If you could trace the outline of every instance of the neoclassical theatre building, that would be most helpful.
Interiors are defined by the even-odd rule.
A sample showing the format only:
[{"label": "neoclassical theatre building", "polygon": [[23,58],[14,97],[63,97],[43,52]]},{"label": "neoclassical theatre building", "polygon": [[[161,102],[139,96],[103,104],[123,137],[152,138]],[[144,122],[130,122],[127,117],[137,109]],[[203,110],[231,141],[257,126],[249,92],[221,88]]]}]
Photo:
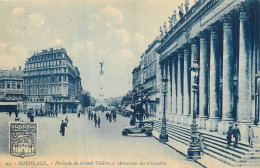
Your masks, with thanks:
[{"label": "neoclassical theatre building", "polygon": [[42,50],[42,52],[34,54],[29,58],[27,60],[25,64],[24,75],[24,95],[25,95],[28,108],[31,106],[33,107],[42,108],[45,110],[52,110],[55,112],[62,113],[75,112],[81,109],[80,103],[80,99],[82,90],[81,83],[80,73],[77,67],[73,65],[72,61],[64,48],[58,49],[54,49],[50,48],[50,50]]},{"label": "neoclassical theatre building", "polygon": [[[191,9],[187,11],[171,29],[162,33],[161,45],[156,49],[160,56],[161,77],[165,76],[169,79],[166,100],[166,113],[167,121],[188,126],[191,124],[193,113],[195,110],[199,128],[223,134],[226,132],[230,124],[237,122],[242,133],[242,137],[246,136],[247,125],[258,125],[259,121],[260,101],[259,97],[260,91],[260,83],[259,34],[259,9],[260,5],[258,0],[200,0]],[[199,67],[198,76],[194,78],[191,67]],[[159,112],[163,112],[162,108]]]}]

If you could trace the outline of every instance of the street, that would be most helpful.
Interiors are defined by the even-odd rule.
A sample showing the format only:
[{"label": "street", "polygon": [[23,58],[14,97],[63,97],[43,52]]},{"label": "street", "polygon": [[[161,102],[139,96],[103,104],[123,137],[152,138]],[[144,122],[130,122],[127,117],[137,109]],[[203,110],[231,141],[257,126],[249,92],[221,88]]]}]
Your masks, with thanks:
[{"label": "street", "polygon": [[[129,121],[130,119],[117,114],[117,122],[112,121],[111,124],[105,117],[105,113],[97,112],[97,116],[101,117],[101,128],[95,127],[94,121],[88,120],[87,114],[78,118],[76,114],[69,114],[63,115],[59,114],[58,118],[46,117],[35,117],[35,122],[38,123],[38,149],[37,156],[30,158],[26,158],[22,159],[13,157],[9,155],[8,143],[9,131],[8,126],[10,121],[14,121],[14,114],[10,117],[5,113],[0,113],[1,118],[0,127],[0,135],[1,143],[0,150],[3,160],[1,159],[0,163],[5,165],[4,160],[15,159],[20,161],[43,160],[52,161],[47,164],[53,164],[57,166],[56,161],[64,162],[63,164],[68,164],[76,160],[86,165],[93,160],[93,165],[99,167],[114,167],[105,162],[115,161],[115,166],[127,167],[127,164],[136,164],[132,162],[144,162],[143,167],[153,167],[150,164],[161,164],[154,167],[175,167],[190,167],[195,168],[201,166],[194,162],[187,161],[185,157],[152,137],[148,137],[141,135],[136,135],[122,136],[121,132],[124,127],[129,127]],[[61,120],[67,116],[69,117],[69,122],[64,137],[60,135],[59,130]],[[29,121],[25,114],[20,114],[19,117],[24,121]],[[19,164],[15,162],[11,164]],[[20,165],[19,167],[24,167]]]}]

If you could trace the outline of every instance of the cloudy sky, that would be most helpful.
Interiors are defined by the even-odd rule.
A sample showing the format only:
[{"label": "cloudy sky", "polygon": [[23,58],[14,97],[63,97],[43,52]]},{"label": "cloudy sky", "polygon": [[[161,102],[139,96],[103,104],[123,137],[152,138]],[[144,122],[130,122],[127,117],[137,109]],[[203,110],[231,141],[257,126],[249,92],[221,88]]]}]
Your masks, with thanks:
[{"label": "cloudy sky", "polygon": [[[43,49],[61,47],[65,48],[73,61],[73,64],[78,67],[81,73],[83,90],[89,90],[94,97],[98,97],[99,89],[99,62],[104,60],[104,91],[105,97],[116,96],[123,96],[131,87],[132,77],[131,73],[134,67],[138,65],[142,53],[146,50],[148,45],[159,35],[159,27],[173,14],[173,10],[177,10],[179,5],[186,0],[73,0],[20,1],[0,1],[0,69],[11,69],[20,66],[24,69],[25,60],[30,57],[32,51],[40,51]],[[194,4],[194,0],[190,0],[190,5]]]}]

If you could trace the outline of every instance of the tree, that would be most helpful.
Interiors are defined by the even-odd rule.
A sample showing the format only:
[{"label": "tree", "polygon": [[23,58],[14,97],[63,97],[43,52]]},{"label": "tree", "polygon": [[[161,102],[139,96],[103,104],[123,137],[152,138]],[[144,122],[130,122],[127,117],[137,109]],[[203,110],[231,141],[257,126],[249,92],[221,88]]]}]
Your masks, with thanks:
[{"label": "tree", "polygon": [[94,106],[96,101],[90,94],[91,93],[83,93],[82,96],[82,103],[83,107]]}]

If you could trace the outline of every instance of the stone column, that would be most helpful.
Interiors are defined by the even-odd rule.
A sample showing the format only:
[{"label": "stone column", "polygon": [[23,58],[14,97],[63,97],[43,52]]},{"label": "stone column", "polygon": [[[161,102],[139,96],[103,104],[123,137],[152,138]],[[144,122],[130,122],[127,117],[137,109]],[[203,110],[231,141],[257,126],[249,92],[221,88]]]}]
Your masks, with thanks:
[{"label": "stone column", "polygon": [[247,3],[247,2],[240,4],[240,18],[239,16],[240,22],[239,43],[239,63],[238,90],[238,103],[237,114],[237,118],[239,125],[242,138],[246,138],[248,133],[248,127],[247,129],[248,124],[252,124],[252,115],[251,94],[251,76],[250,78],[251,72],[250,45],[249,36],[250,32],[249,23],[249,18],[248,11],[249,7]]},{"label": "stone column", "polygon": [[223,80],[222,78],[223,84],[223,92],[222,97],[223,95],[222,102],[223,100],[222,113],[222,120],[220,124],[219,122],[218,132],[223,134],[227,131],[230,124],[233,124],[234,120],[233,115],[233,44],[232,23],[232,17],[229,15],[224,15],[223,20]]},{"label": "stone column", "polygon": [[[192,68],[193,64],[197,64],[198,60],[198,46],[197,42],[198,43],[196,38],[192,39],[191,40],[191,66]],[[189,125],[193,124],[192,123],[193,117],[193,111],[196,109],[193,109],[193,104],[194,102],[193,101],[194,93],[191,88],[191,94],[190,99],[191,111],[189,119]],[[194,76],[191,76],[191,85],[190,87],[194,85]],[[195,103],[198,104],[198,103],[199,102]]]},{"label": "stone column", "polygon": [[61,102],[61,113],[63,113],[63,104]]},{"label": "stone column", "polygon": [[57,113],[60,113],[60,104],[57,104],[57,109],[58,107]]},{"label": "stone column", "polygon": [[207,72],[208,74],[207,61],[207,43],[206,36],[207,36],[206,32],[201,32],[199,33],[200,41],[200,62],[199,81],[199,111],[198,124],[200,129],[205,129],[206,127],[206,121],[208,117],[207,115],[208,111],[208,83],[207,76],[208,78]]},{"label": "stone column", "polygon": [[54,112],[55,114],[56,107],[56,103],[54,103],[53,113]]},{"label": "stone column", "polygon": [[167,85],[167,90],[166,101],[165,105],[166,107],[165,111],[166,109],[166,116],[167,116],[166,120],[167,122],[168,118],[167,113],[168,115],[169,111],[170,105],[168,101],[169,99],[168,100],[169,94],[168,90],[169,91],[168,89],[170,88],[168,87],[170,84],[168,76],[168,71],[169,73],[168,68],[169,70],[168,65],[168,60],[165,60],[164,71],[165,75],[168,80]]},{"label": "stone column", "polygon": [[219,64],[218,57],[219,59],[218,36],[218,30],[216,25],[212,25],[209,27],[210,33],[210,79],[210,88],[209,99],[210,103],[209,115],[209,119],[207,122],[207,130],[215,132],[218,131],[218,123],[220,119],[219,110],[219,106],[218,102],[219,100],[218,96],[219,92],[219,67],[218,62]]},{"label": "stone column", "polygon": [[167,64],[168,68],[167,69],[167,77],[168,81],[167,86],[167,112],[166,110],[167,114],[167,119],[168,121],[172,121],[172,106],[171,91],[171,66],[172,62],[171,59],[168,59]]},{"label": "stone column", "polygon": [[250,66],[250,56],[249,52],[250,48],[249,35],[249,19],[247,9],[248,9],[245,5],[241,5],[240,12],[240,22],[239,43],[239,69],[238,90],[238,99],[239,97],[238,104],[238,112],[237,116],[238,118],[238,122],[251,122],[251,92],[250,84],[251,86],[250,71],[251,67]]},{"label": "stone column", "polygon": [[183,113],[182,124],[187,126],[188,124],[189,126],[188,120],[190,113],[190,104],[189,89],[190,85],[189,84],[189,66],[189,56],[190,58],[189,44],[186,44],[184,47],[184,54],[183,75]]},{"label": "stone column", "polygon": [[[160,119],[162,118],[163,110],[163,104],[164,104],[163,100],[164,102],[163,97],[163,82],[160,80],[160,107],[158,112],[159,112],[157,116],[158,116],[159,120]],[[164,62],[161,62],[160,65],[161,72],[160,75],[161,77],[159,78],[162,79],[163,78],[164,72]]]},{"label": "stone column", "polygon": [[182,49],[179,49],[178,52],[178,67],[177,76],[178,74],[177,81],[177,122],[178,124],[181,123],[181,120],[183,112],[183,99],[182,86],[183,88],[182,83],[182,76],[183,78],[182,69],[182,63],[183,53]]},{"label": "stone column", "polygon": [[176,66],[175,62],[176,58],[173,58],[172,61],[172,105],[173,121],[175,123],[177,123],[177,96],[176,92],[177,94],[176,78],[177,74],[176,73]]}]

